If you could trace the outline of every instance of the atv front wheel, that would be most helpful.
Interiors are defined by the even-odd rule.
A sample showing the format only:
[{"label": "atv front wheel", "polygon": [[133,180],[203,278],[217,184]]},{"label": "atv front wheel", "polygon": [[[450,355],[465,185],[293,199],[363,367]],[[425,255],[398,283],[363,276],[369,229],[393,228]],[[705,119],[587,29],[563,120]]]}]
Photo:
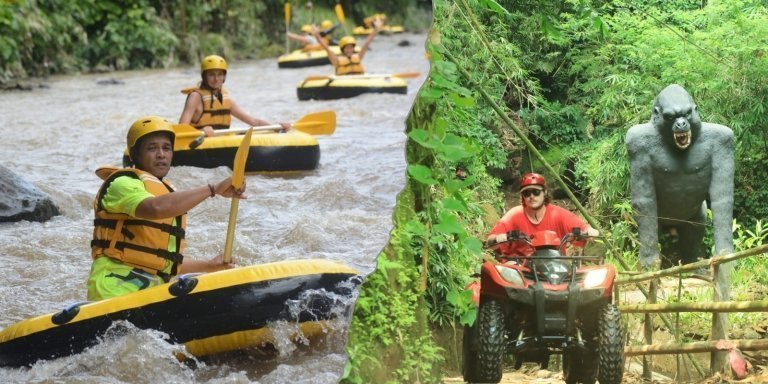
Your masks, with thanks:
[{"label": "atv front wheel", "polygon": [[478,370],[477,375],[478,381],[486,383],[497,383],[501,380],[502,374],[502,363],[506,345],[506,335],[505,316],[501,303],[493,299],[488,299],[481,303],[478,319],[477,330],[478,330],[477,339],[478,352],[477,356],[478,362]]},{"label": "atv front wheel", "polygon": [[574,349],[563,354],[563,371],[566,384],[595,384],[597,373],[598,360],[595,353],[588,351]]},{"label": "atv front wheel", "polygon": [[598,350],[599,360],[598,379],[601,384],[616,384],[621,383],[623,375],[624,359],[621,320],[618,308],[613,304],[606,304],[601,308],[598,321]]}]

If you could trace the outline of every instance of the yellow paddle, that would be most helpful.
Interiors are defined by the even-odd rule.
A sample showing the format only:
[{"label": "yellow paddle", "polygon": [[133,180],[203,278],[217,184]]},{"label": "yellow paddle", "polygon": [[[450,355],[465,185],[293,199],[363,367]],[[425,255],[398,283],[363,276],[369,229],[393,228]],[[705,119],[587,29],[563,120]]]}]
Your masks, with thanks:
[{"label": "yellow paddle", "polygon": [[[336,125],[336,116],[335,112],[330,110],[306,114],[296,122],[291,125],[291,128],[303,132],[314,135],[330,135],[335,131]],[[193,137],[198,137],[188,145],[193,149],[199,146],[204,141],[206,137],[204,133],[189,124],[178,124],[174,126],[177,139]],[[282,125],[276,124],[267,126],[244,128],[238,128],[214,131],[215,136],[230,134],[242,133],[252,128],[255,131],[272,131],[282,129]]]},{"label": "yellow paddle", "polygon": [[285,21],[286,36],[285,41],[285,50],[286,54],[290,53],[289,48],[289,39],[288,37],[289,27],[291,16],[291,10],[290,3],[286,2],[284,7]]},{"label": "yellow paddle", "polygon": [[335,9],[336,14],[338,19],[341,24],[345,24],[345,16],[341,4],[339,3],[340,4],[336,4]]},{"label": "yellow paddle", "polygon": [[345,79],[377,78],[395,77],[400,78],[416,78],[421,74],[418,72],[403,72],[405,73],[385,74],[372,74],[350,75],[344,75],[338,76],[334,75],[322,76],[309,76],[305,78],[305,81],[313,80],[336,79],[344,78]]},{"label": "yellow paddle", "polygon": [[[244,178],[245,166],[249,151],[252,133],[252,129],[249,129],[244,136],[236,153],[233,165],[232,186],[235,190],[241,189],[244,184]],[[232,199],[224,251],[223,260],[224,265],[230,263],[231,259],[232,247],[239,202],[239,198],[233,195]]]},{"label": "yellow paddle", "polygon": [[348,34],[347,29],[345,22],[345,16],[341,4],[336,4],[335,9],[336,14],[339,21],[342,25],[345,31],[346,34],[347,32]]}]

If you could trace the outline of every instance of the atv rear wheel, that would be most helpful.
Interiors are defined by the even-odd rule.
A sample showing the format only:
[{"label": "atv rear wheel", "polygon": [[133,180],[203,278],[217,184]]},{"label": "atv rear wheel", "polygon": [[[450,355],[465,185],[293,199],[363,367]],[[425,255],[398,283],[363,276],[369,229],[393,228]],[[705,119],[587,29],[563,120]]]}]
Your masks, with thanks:
[{"label": "atv rear wheel", "polygon": [[462,373],[465,382],[472,383],[478,382],[481,380],[478,376],[479,366],[478,368],[477,339],[477,321],[471,326],[465,326],[464,328],[462,344]]},{"label": "atv rear wheel", "polygon": [[477,324],[478,368],[477,377],[480,382],[489,383],[497,383],[501,380],[502,374],[502,363],[506,345],[506,331],[504,311],[500,302],[493,299],[488,299],[481,303]]},{"label": "atv rear wheel", "polygon": [[613,304],[606,304],[601,308],[598,321],[598,350],[599,360],[598,379],[601,384],[616,384],[621,383],[623,375],[624,359],[621,320],[618,308]]}]

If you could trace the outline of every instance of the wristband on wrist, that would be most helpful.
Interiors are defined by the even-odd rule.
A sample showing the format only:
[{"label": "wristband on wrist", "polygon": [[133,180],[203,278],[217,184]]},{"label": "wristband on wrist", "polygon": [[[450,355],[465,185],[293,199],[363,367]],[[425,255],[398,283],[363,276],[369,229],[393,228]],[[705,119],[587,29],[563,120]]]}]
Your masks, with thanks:
[{"label": "wristband on wrist", "polygon": [[213,185],[209,183],[208,186],[208,187],[210,190],[211,195],[210,196],[211,198],[215,197],[216,194],[215,189]]}]

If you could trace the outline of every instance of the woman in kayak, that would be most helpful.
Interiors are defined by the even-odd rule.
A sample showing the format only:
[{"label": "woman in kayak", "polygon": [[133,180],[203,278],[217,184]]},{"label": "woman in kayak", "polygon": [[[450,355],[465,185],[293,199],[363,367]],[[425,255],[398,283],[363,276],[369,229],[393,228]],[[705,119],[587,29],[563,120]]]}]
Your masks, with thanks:
[{"label": "woman in kayak", "polygon": [[318,27],[313,26],[313,34],[320,44],[326,50],[329,59],[335,70],[337,76],[347,75],[364,74],[364,68],[361,63],[371,43],[378,32],[382,24],[381,20],[375,20],[373,32],[368,36],[361,47],[359,52],[355,52],[356,40],[353,36],[345,36],[340,39],[339,46],[341,53],[339,56],[331,50],[329,46],[320,39]]},{"label": "woman in kayak", "polygon": [[[179,124],[190,124],[203,131],[209,137],[214,135],[214,130],[229,129],[232,115],[250,126],[264,126],[270,124],[266,121],[252,116],[239,106],[223,86],[226,79],[227,69],[227,63],[221,56],[211,55],[204,58],[201,63],[201,70],[202,82],[197,86],[184,89],[181,92],[188,95],[183,111],[179,120]],[[284,130],[290,125],[282,123]]]}]

